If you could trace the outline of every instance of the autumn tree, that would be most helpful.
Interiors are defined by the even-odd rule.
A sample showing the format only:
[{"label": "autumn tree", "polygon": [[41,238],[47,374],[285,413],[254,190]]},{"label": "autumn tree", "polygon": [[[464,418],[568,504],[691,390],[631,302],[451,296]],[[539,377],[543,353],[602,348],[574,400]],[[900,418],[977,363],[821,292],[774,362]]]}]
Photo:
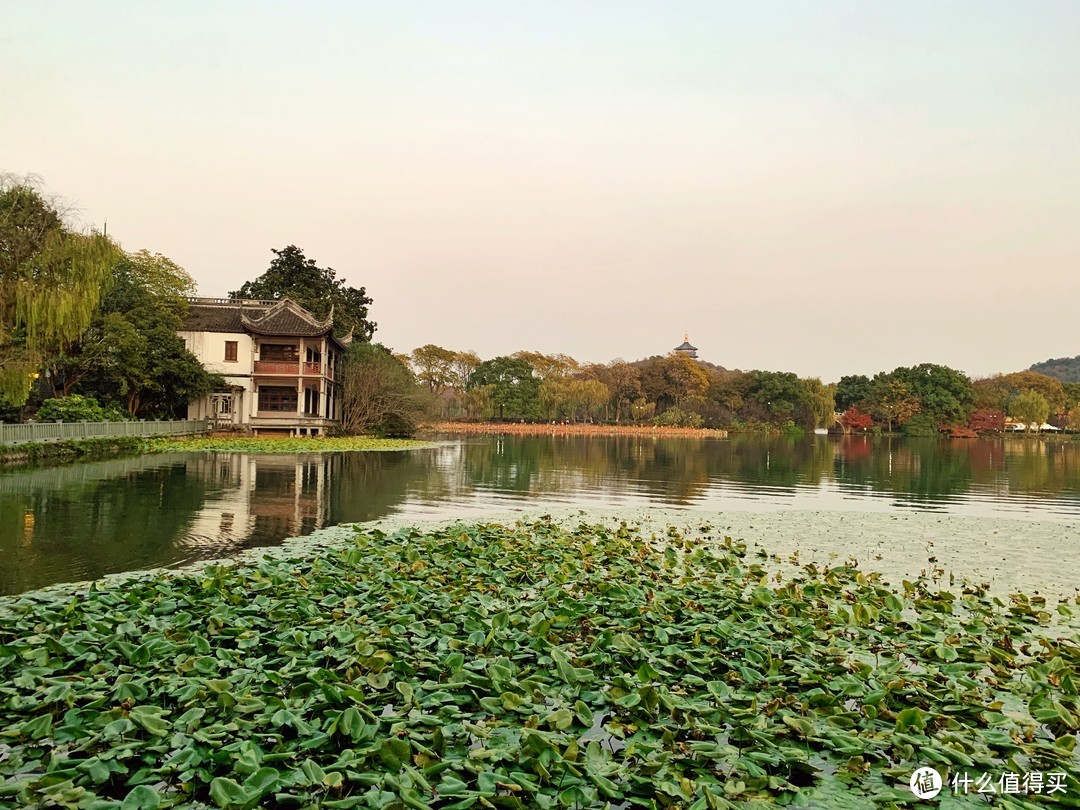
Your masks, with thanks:
[{"label": "autumn tree", "polygon": [[840,423],[846,432],[853,430],[867,430],[872,426],[873,420],[870,414],[860,411],[856,406],[852,405],[843,413],[840,419]]},{"label": "autumn tree", "polygon": [[900,426],[911,417],[919,412],[920,404],[904,382],[890,374],[880,373],[873,378],[870,397],[867,404],[872,415],[886,422],[887,430],[891,432],[894,424]]},{"label": "autumn tree", "polygon": [[578,370],[579,364],[575,359],[564,354],[546,355],[542,353],[522,350],[514,353],[511,358],[517,360],[522,360],[532,368],[537,378],[541,380],[565,378],[571,375]]},{"label": "autumn tree", "polygon": [[629,409],[631,403],[641,396],[642,392],[640,371],[630,364],[620,360],[614,360],[606,366],[599,367],[596,371],[596,378],[607,386],[610,393],[610,397],[615,409],[615,421],[620,422]]},{"label": "autumn tree", "polygon": [[17,407],[26,402],[33,378],[46,355],[61,351],[78,338],[89,325],[113,266],[121,255],[119,248],[106,237],[95,232],[80,233],[68,225],[55,204],[45,199],[31,180],[0,176],[0,397]]},{"label": "autumn tree", "polygon": [[974,411],[969,418],[968,427],[977,432],[988,432],[1003,431],[1005,428],[1005,414],[999,410],[988,408],[981,408]]},{"label": "autumn tree", "polygon": [[480,358],[474,351],[457,351],[450,365],[450,385],[463,392],[468,386],[469,379],[472,373],[482,362]]},{"label": "autumn tree", "polygon": [[245,282],[238,290],[228,293],[231,299],[279,299],[287,297],[309,310],[317,318],[326,318],[333,309],[335,333],[345,334],[352,330],[358,340],[370,340],[378,325],[368,319],[368,307],[373,301],[366,294],[365,288],[347,286],[334,269],[319,267],[314,259],[308,259],[300,248],[293,244],[280,250],[272,249],[274,258],[265,272],[253,281]]},{"label": "autumn tree", "polygon": [[1040,393],[1047,402],[1051,414],[1063,413],[1067,406],[1067,397],[1063,383],[1055,378],[1032,371],[1023,371],[1007,374],[999,375],[976,382],[977,402],[978,406],[1007,410],[1012,399],[1021,392],[1031,390]]},{"label": "autumn tree", "polygon": [[453,365],[458,356],[457,352],[431,344],[427,344],[416,349],[410,355],[409,360],[418,380],[427,386],[431,394],[437,394],[453,383],[455,375]]}]

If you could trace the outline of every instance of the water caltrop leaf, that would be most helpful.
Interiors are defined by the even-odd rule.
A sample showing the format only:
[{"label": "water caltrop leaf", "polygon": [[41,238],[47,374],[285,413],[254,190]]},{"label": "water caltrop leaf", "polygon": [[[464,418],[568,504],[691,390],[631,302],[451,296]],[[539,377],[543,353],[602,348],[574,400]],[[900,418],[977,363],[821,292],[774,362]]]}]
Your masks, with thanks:
[{"label": "water caltrop leaf", "polygon": [[[918,766],[1010,772],[1016,763],[1037,763],[1041,770],[1074,773],[1079,720],[1079,631],[1037,595],[998,598],[976,583],[944,590],[931,577],[914,577],[895,595],[875,573],[851,564],[806,565],[773,577],[774,559],[727,537],[672,526],[659,538],[626,524],[578,524],[539,518],[510,525],[483,523],[385,532],[360,528],[334,543],[297,547],[200,570],[105,581],[78,593],[40,593],[0,600],[0,805],[101,808],[184,807],[468,808],[645,807],[827,806],[842,809],[912,803],[906,780]],[[1062,624],[1040,626],[1049,614]]]},{"label": "water caltrop leaf", "polygon": [[141,785],[133,788],[126,796],[121,804],[121,810],[156,810],[160,804],[160,797],[158,793],[150,787],[146,785]]}]

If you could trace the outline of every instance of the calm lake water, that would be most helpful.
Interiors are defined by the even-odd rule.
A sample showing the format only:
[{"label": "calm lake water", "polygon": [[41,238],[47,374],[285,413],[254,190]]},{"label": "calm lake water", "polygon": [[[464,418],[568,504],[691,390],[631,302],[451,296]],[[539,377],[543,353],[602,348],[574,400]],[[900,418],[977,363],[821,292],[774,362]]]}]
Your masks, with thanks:
[{"label": "calm lake water", "polygon": [[572,506],[613,509],[656,506],[704,510],[768,511],[798,509],[861,511],[933,511],[963,515],[1074,522],[1080,517],[1080,442],[1016,438],[950,441],[811,436],[800,441],[750,436],[702,440],[625,437],[482,437],[440,442],[434,447],[403,452],[255,456],[237,453],[178,453],[0,473],[0,593],[16,593],[53,583],[91,579],[107,573],[186,563],[226,556],[246,548],[279,544],[283,539],[341,523],[368,521],[396,515],[436,518]]}]

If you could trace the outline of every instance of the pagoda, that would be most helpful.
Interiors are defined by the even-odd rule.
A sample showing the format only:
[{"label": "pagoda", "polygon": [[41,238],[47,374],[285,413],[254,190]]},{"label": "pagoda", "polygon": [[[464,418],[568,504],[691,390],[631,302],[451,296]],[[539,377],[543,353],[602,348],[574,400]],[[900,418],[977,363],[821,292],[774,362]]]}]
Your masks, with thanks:
[{"label": "pagoda", "polygon": [[690,344],[688,340],[688,331],[684,333],[684,342],[679,346],[675,347],[674,352],[680,355],[685,355],[693,359],[697,359],[697,348]]}]

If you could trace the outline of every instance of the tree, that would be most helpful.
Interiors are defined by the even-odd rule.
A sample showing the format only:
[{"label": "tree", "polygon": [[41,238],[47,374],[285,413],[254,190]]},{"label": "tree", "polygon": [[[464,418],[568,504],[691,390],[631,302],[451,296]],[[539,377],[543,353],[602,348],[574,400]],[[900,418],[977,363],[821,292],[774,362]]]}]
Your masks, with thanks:
[{"label": "tree", "polygon": [[130,415],[175,417],[185,414],[188,403],[205,396],[222,383],[215,375],[210,375],[177,334],[188,308],[187,298],[194,290],[194,282],[184,270],[164,256],[143,251],[124,255],[112,269],[109,287],[88,329],[68,351],[50,358],[47,370],[56,394],[67,394],[77,387],[105,402],[121,402]]},{"label": "tree", "polygon": [[229,293],[231,299],[278,299],[287,297],[309,310],[315,317],[326,318],[333,309],[335,332],[343,335],[353,330],[357,339],[369,341],[377,327],[375,323],[368,320],[368,306],[373,300],[366,295],[365,287],[355,288],[347,286],[332,268],[319,268],[314,259],[307,259],[300,247],[290,245],[281,250],[271,249],[275,256],[266,272],[253,281],[245,282],[240,289]]},{"label": "tree", "polygon": [[1051,414],[1063,413],[1068,408],[1068,399],[1064,384],[1057,379],[1034,371],[1022,371],[979,380],[974,383],[976,407],[1007,410],[1010,402],[1016,395],[1026,390],[1034,390],[1041,394],[1047,402]]},{"label": "tree", "polygon": [[981,408],[974,411],[969,418],[968,427],[977,432],[988,432],[1003,431],[1005,427],[1005,415],[1002,411],[988,408]]},{"label": "tree", "polygon": [[634,366],[619,360],[611,362],[597,377],[606,384],[611,393],[611,397],[615,404],[615,421],[620,422],[623,414],[633,401],[640,397],[642,393],[640,372]]},{"label": "tree", "polygon": [[853,405],[846,410],[841,417],[840,422],[845,431],[856,430],[865,430],[871,427],[873,423],[872,418],[869,414],[863,412]]},{"label": "tree", "polygon": [[836,422],[836,411],[835,396],[836,384],[824,385],[819,378],[808,378],[801,380],[807,396],[807,403],[805,409],[807,418],[804,420],[807,426],[813,428],[822,427],[829,428]]},{"label": "tree", "polygon": [[805,382],[792,372],[753,371],[753,380],[747,398],[765,407],[771,421],[777,423],[796,419],[799,415],[798,411],[809,408],[810,395]]},{"label": "tree", "polygon": [[437,394],[452,383],[454,379],[454,373],[453,366],[458,357],[458,353],[432,344],[428,344],[414,350],[410,357],[410,361],[419,381],[427,385],[431,393]]},{"label": "tree", "polygon": [[568,377],[578,370],[579,364],[575,359],[563,354],[547,355],[541,353],[522,350],[510,355],[514,359],[524,360],[533,370],[536,376],[541,380]]},{"label": "tree", "polygon": [[539,380],[534,375],[532,367],[525,360],[502,356],[481,363],[470,375],[468,388],[472,389],[481,386],[492,385],[492,400],[500,418],[536,418],[541,415],[539,397]]},{"label": "tree", "polygon": [[1028,389],[1015,395],[1009,403],[1009,415],[1015,420],[1025,425],[1025,431],[1029,431],[1032,424],[1036,425],[1038,430],[1048,417],[1050,409],[1048,402],[1042,394],[1032,389]]},{"label": "tree", "polygon": [[30,180],[0,176],[0,396],[15,406],[21,406],[28,398],[33,374],[37,372],[44,356],[61,350],[80,336],[90,322],[111,269],[120,254],[119,248],[106,237],[95,232],[79,233],[68,227],[54,204],[45,200]]},{"label": "tree", "polygon": [[451,386],[463,392],[468,386],[469,379],[472,373],[482,362],[480,358],[474,351],[458,351],[451,363]]},{"label": "tree", "polygon": [[420,387],[411,371],[382,345],[359,341],[350,346],[346,353],[343,368],[342,395],[342,429],[349,434],[378,434],[395,437],[412,435],[424,413],[424,402]]},{"label": "tree", "polygon": [[1030,370],[1044,375],[1053,377],[1063,382],[1080,383],[1080,355],[1072,357],[1053,359],[1031,365]]},{"label": "tree", "polygon": [[920,410],[920,401],[913,396],[905,383],[891,374],[876,374],[872,381],[871,394],[867,404],[872,415],[885,421],[889,432],[892,431],[894,423],[899,426]]},{"label": "tree", "polygon": [[901,367],[894,370],[889,376],[904,383],[909,393],[918,401],[919,411],[939,423],[965,423],[973,407],[975,393],[969,378],[961,372],[942,365],[925,363],[911,368]]},{"label": "tree", "polygon": [[836,387],[835,400],[836,408],[845,412],[854,406],[862,405],[869,400],[871,393],[871,383],[870,378],[864,375],[851,375],[841,377]]}]

